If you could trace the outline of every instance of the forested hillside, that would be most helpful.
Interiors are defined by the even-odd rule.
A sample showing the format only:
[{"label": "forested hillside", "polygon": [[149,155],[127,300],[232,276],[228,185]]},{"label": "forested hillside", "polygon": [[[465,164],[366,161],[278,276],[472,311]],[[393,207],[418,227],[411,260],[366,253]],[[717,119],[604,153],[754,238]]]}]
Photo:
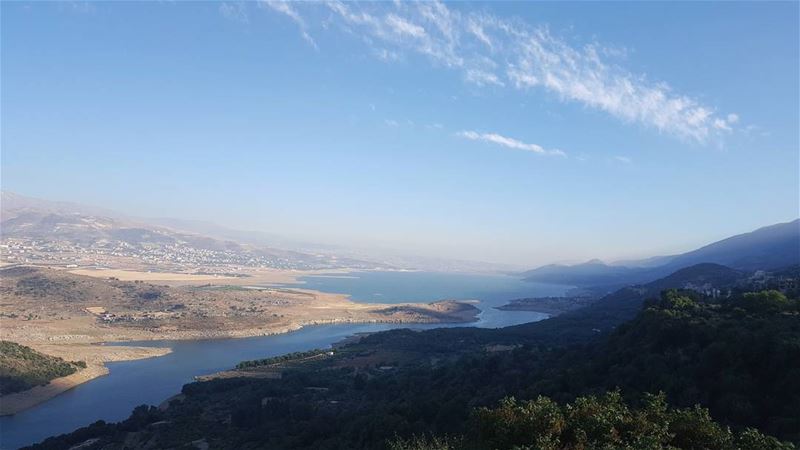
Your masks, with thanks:
[{"label": "forested hillside", "polygon": [[497,408],[479,408],[471,418],[471,425],[466,436],[397,438],[389,442],[389,450],[526,449],[546,450],[607,449],[655,450],[692,449],[725,450],[734,449],[761,450],[789,450],[795,447],[789,443],[783,443],[752,428],[736,432],[715,422],[704,408],[670,408],[662,394],[645,396],[638,407],[631,407],[624,402],[618,391],[612,391],[603,395],[580,397],[568,404],[560,405],[546,397],[539,396],[535,400],[519,401],[513,398],[505,398]]},{"label": "forested hillside", "polygon": [[675,288],[682,289],[719,289],[724,291],[747,289],[751,284],[744,273],[717,264],[705,263],[681,269],[663,278],[644,284],[624,287],[606,295],[586,307],[560,315],[548,320],[520,325],[506,329],[505,334],[517,334],[519,338],[535,339],[537,342],[561,345],[569,343],[581,343],[613,330],[622,323],[635,317],[641,310],[646,299],[658,297],[662,291]]},{"label": "forested hillside", "polygon": [[0,395],[23,391],[39,385],[44,385],[53,379],[69,375],[75,372],[80,368],[85,368],[85,362],[67,362],[60,358],[42,354],[28,347],[8,341],[0,341]]}]

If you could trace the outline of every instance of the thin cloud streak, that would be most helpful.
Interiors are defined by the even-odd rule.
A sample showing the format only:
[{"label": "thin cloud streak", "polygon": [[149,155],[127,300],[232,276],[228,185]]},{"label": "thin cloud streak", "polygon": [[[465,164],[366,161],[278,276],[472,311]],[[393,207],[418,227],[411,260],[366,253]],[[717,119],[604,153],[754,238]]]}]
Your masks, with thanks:
[{"label": "thin cloud streak", "polygon": [[495,133],[482,133],[474,131],[461,131],[455,134],[458,137],[474,141],[478,141],[487,142],[502,146],[507,148],[526,151],[538,154],[545,155],[559,156],[566,157],[566,153],[557,149],[548,150],[536,144],[526,143],[513,138],[508,137]]},{"label": "thin cloud streak", "polygon": [[233,21],[240,22],[245,24],[249,23],[249,17],[244,3],[241,2],[231,3],[224,2],[220,4],[219,9],[220,13],[226,18]]},{"label": "thin cloud streak", "polygon": [[632,159],[628,157],[624,156],[616,155],[618,156],[614,156],[614,160],[615,160],[620,163],[625,164],[632,164]]},{"label": "thin cloud streak", "polygon": [[310,45],[316,49],[319,49],[315,41],[307,31],[306,22],[294,8],[286,1],[259,0],[259,6],[266,7],[283,14],[290,18],[294,22],[296,23],[300,30],[302,36]]},{"label": "thin cloud streak", "polygon": [[[303,3],[267,2],[271,9],[283,13],[298,24],[304,38],[317,48],[316,44],[307,31],[306,18],[316,17],[325,29],[333,25],[362,39],[381,60],[393,61],[403,53],[424,55],[436,65],[459,71],[466,82],[479,86],[505,87],[523,92],[534,89],[544,90],[567,102],[575,102],[606,113],[624,122],[639,124],[681,139],[702,143],[720,139],[731,132],[738,119],[736,114],[718,114],[715,109],[690,96],[677,93],[666,83],[650,81],[617,65],[612,60],[619,51],[596,44],[575,46],[552,34],[546,26],[535,26],[516,19],[508,19],[481,12],[463,12],[439,2],[347,3],[336,0],[324,3]],[[299,9],[308,14],[301,17]]]}]

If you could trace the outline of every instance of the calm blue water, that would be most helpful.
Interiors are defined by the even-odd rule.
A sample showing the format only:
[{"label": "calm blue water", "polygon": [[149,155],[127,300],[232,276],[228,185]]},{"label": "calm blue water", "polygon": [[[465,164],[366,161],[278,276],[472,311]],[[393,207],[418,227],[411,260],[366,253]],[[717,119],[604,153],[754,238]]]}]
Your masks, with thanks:
[{"label": "calm blue water", "polygon": [[[394,328],[434,328],[434,325],[367,324],[363,325],[342,324],[309,327],[293,333],[267,337],[198,341],[162,341],[139,344],[172,348],[172,353],[163,357],[108,364],[110,374],[79,386],[43,404],[14,416],[0,418],[0,449],[13,449],[39,441],[49,436],[65,433],[99,420],[118,421],[127,418],[133,408],[141,404],[158,404],[176,393],[196,375],[206,374],[230,368],[240,361],[328,346],[354,333],[386,330]],[[522,282],[512,277],[414,272],[364,272],[342,277],[306,277],[301,287],[329,292],[349,294],[356,301],[395,303],[407,301],[431,301],[445,299],[475,299],[482,310],[479,322],[466,326],[497,327],[540,320],[547,316],[540,313],[500,311],[491,307],[504,304],[508,299],[536,295],[561,295],[567,287]]]},{"label": "calm blue water", "polygon": [[289,287],[299,287],[327,292],[347,294],[355,301],[379,303],[426,302],[438,300],[480,300],[478,306],[482,311],[479,322],[468,325],[481,327],[494,328],[541,320],[546,317],[540,313],[517,311],[513,312],[496,310],[494,306],[500,306],[512,299],[533,296],[561,296],[569,287],[539,283],[526,282],[514,277],[502,275],[487,275],[427,272],[356,272],[338,276],[309,276],[300,278],[301,285],[285,285]]}]

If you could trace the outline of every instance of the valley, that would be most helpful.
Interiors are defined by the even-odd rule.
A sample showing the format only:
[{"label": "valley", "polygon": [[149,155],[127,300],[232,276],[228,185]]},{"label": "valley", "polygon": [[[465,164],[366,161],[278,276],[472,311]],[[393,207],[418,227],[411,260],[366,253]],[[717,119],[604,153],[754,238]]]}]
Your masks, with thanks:
[{"label": "valley", "polygon": [[[106,449],[195,446],[199,442],[214,448],[323,448],[462,449],[513,448],[543,439],[557,443],[547,448],[638,448],[696,448],[699,441],[708,449],[791,450],[798,441],[796,411],[800,401],[796,387],[798,314],[797,285],[782,292],[772,290],[753,292],[761,287],[747,275],[712,263],[689,267],[646,285],[628,287],[600,298],[591,305],[544,321],[497,329],[455,328],[417,331],[399,330],[362,334],[328,350],[305,351],[241,362],[233,369],[198,378],[158,408],[141,405],[124,421],[114,424],[99,422],[66,435],[49,439],[33,448],[52,449],[83,445]],[[709,283],[725,294],[701,293],[691,287]],[[783,272],[783,276],[800,279],[797,266]]]},{"label": "valley", "polygon": [[800,450],[800,0],[778,1],[368,1],[318,0],[194,1],[0,0],[0,450]]}]

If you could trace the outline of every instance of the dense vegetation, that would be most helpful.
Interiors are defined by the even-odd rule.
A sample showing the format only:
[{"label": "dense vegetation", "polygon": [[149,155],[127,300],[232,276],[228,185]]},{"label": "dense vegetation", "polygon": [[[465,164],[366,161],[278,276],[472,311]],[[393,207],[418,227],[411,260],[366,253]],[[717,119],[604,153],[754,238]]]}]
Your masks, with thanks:
[{"label": "dense vegetation", "polygon": [[236,369],[249,369],[296,361],[317,356],[329,352],[329,350],[317,349],[300,352],[294,352],[283,355],[254,360],[243,361],[236,365]]},{"label": "dense vegetation", "polygon": [[9,341],[0,341],[0,395],[23,391],[40,385],[44,385],[53,379],[69,375],[76,372],[79,367],[85,368],[85,362],[67,362],[60,358],[42,354],[28,347]]},{"label": "dense vegetation", "polygon": [[479,408],[474,415],[468,436],[396,439],[389,443],[389,450],[521,449],[552,450],[585,449],[665,449],[693,449],[726,450],[730,449],[769,450],[793,449],[793,445],[782,443],[751,428],[737,433],[713,421],[707,410],[700,407],[677,409],[668,407],[664,395],[646,395],[640,408],[629,408],[617,390],[601,396],[580,397],[563,407],[545,396],[521,402],[511,398],[504,399],[497,408]]},{"label": "dense vegetation", "polygon": [[621,324],[636,317],[641,312],[645,299],[658,297],[664,290],[692,285],[699,286],[708,284],[726,290],[746,290],[755,288],[748,282],[743,282],[743,273],[715,264],[698,264],[678,271],[664,278],[642,285],[628,286],[607,294],[600,299],[579,310],[568,312],[549,320],[521,325],[506,329],[505,334],[515,333],[518,339],[528,339],[551,345],[559,345],[585,343],[596,338],[598,334],[605,334],[613,331]]},{"label": "dense vegetation", "polygon": [[[538,363],[530,364],[531,349],[514,350],[515,356],[497,360],[496,371],[503,374],[516,367],[520,382],[512,390],[524,396],[536,393],[548,393],[564,399],[576,393],[599,392],[621,385],[629,398],[645,399],[643,410],[631,411],[622,403],[620,394],[616,390],[598,397],[580,397],[573,404],[561,407],[547,397],[520,403],[506,397],[496,409],[480,408],[466,438],[398,439],[393,442],[393,449],[507,448],[557,449],[566,448],[683,448],[730,449],[793,448],[748,427],[757,427],[796,442],[800,441],[800,304],[777,291],[744,293],[716,302],[706,301],[694,292],[664,291],[659,300],[650,302],[637,318],[621,327],[602,345],[541,356]],[[674,405],[708,405],[716,418],[742,431],[737,434],[711,420],[707,408],[667,409],[664,401],[668,396]],[[670,395],[652,396],[645,392],[652,389],[665,390]],[[515,385],[514,380],[501,378],[498,384]]]},{"label": "dense vegetation", "polygon": [[[141,408],[127,421],[117,425],[100,423],[66,436],[45,441],[41,448],[63,448],[97,437],[96,448],[121,448],[125,445],[171,448],[202,440],[214,448],[421,448],[525,448],[536,449],[585,448],[733,448],[752,449],[793,448],[759,433],[796,443],[800,442],[800,307],[796,290],[748,292],[755,286],[741,282],[741,275],[712,264],[673,275],[671,279],[618,291],[584,309],[540,323],[498,330],[442,329],[420,332],[398,330],[370,335],[359,342],[339,348],[332,358],[311,360],[283,371],[281,380],[243,378],[223,379],[183,386],[184,399],[173,402],[168,410]],[[730,283],[722,295],[706,296],[691,290],[667,290],[688,282]],[[574,335],[545,336],[555,325],[574,331]],[[619,325],[634,307],[640,311],[630,321]],[[150,425],[168,420],[169,427]],[[575,336],[593,336],[593,340],[580,339]]]}]

